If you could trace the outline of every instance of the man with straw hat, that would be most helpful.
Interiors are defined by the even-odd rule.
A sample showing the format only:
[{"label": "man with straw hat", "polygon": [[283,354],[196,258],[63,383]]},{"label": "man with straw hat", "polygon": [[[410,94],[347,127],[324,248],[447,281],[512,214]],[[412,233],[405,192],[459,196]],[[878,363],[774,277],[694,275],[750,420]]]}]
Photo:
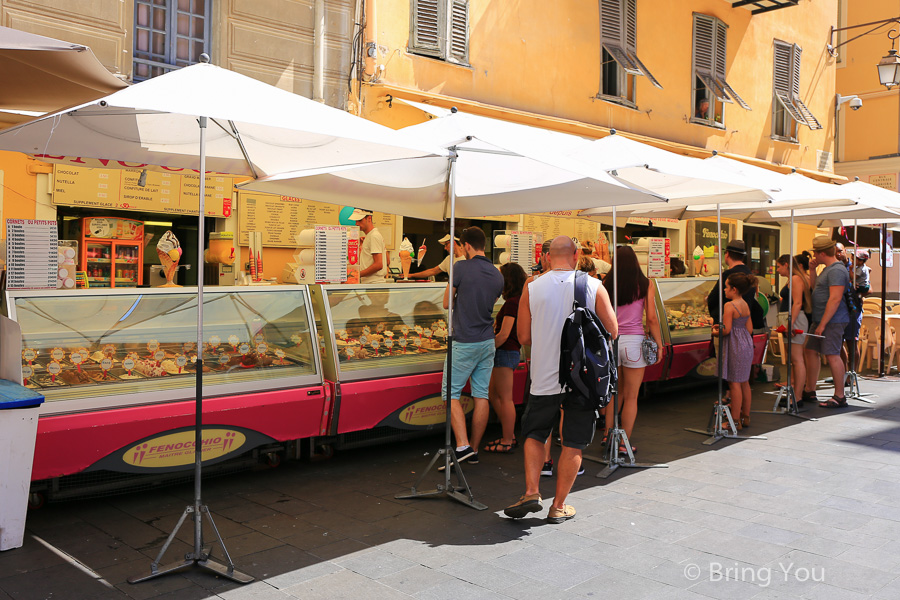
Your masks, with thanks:
[{"label": "man with straw hat", "polygon": [[[845,329],[850,320],[850,314],[843,296],[850,280],[847,269],[836,257],[836,242],[828,236],[820,235],[813,239],[814,256],[810,263],[809,274],[813,305],[812,322],[805,349],[807,372],[807,380],[803,395],[803,400],[816,401],[816,385],[820,369],[819,354],[824,355],[830,368],[835,386],[834,394],[831,399],[818,403],[822,408],[839,408],[847,406],[843,386],[845,369],[840,356]],[[816,269],[819,264],[826,266],[818,275]]]}]

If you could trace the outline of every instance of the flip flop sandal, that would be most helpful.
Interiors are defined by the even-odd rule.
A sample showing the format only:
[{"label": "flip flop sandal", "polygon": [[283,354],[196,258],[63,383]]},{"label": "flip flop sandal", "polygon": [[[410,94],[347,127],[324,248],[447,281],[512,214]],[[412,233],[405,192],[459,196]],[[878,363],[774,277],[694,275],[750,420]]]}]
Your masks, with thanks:
[{"label": "flip flop sandal", "polygon": [[[502,438],[498,438],[488,444],[489,445],[505,445],[503,444],[502,443]],[[519,444],[516,438],[514,437],[511,444],[510,445],[513,449],[518,448]]]},{"label": "flip flop sandal", "polygon": [[846,397],[839,398],[835,396],[826,401],[819,403],[819,407],[824,408],[832,409],[841,408],[848,406],[847,402]]},{"label": "flip flop sandal", "polygon": [[[620,444],[619,448],[618,449],[618,453],[621,455],[627,455],[627,450],[624,444]],[[637,450],[635,446],[631,447],[632,454],[636,454]]]},{"label": "flip flop sandal", "polygon": [[505,444],[495,441],[488,445],[483,447],[483,451],[490,453],[509,453],[513,452],[514,448],[513,444]]}]

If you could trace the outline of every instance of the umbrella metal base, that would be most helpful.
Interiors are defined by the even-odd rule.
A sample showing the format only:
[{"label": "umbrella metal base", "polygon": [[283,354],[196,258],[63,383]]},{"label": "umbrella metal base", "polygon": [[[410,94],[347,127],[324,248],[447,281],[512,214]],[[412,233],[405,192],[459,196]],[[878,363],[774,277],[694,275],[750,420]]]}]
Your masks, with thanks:
[{"label": "umbrella metal base", "polygon": [[[799,408],[792,385],[784,385],[778,392],[773,407],[771,411],[751,411],[751,412],[767,414],[777,414],[786,415],[805,420],[817,421],[818,418],[805,416],[800,414],[803,410]],[[785,398],[786,407],[781,407],[782,399]]]},{"label": "umbrella metal base", "polygon": [[[188,505],[154,561],[151,564],[149,574],[135,576],[128,579],[128,582],[134,584],[153,579],[175,572],[181,571],[191,567],[196,567],[239,583],[249,583],[253,581],[254,577],[236,570],[232,562],[219,532],[206,505],[200,505],[200,512],[206,515],[216,535],[219,544],[225,554],[227,565],[211,559],[211,550],[210,546],[202,547],[202,543],[195,545],[194,551],[186,554],[184,560],[180,562],[176,562],[160,567],[159,563],[179,530],[190,514],[195,521],[195,526],[199,528],[202,517],[197,511],[195,505]],[[202,539],[199,534],[196,539]]]},{"label": "umbrella metal base", "polygon": [[[423,472],[414,483],[408,494],[396,494],[395,499],[415,499],[444,496],[450,498],[477,510],[487,510],[487,506],[475,500],[471,490],[463,473],[459,462],[456,457],[455,451],[449,444],[439,449]],[[436,464],[441,457],[443,457],[445,479],[443,484],[439,484],[432,490],[419,491],[418,487]],[[455,486],[451,484],[451,472],[456,474],[459,485]]]},{"label": "umbrella metal base", "polygon": [[726,406],[717,401],[714,405],[712,414],[707,429],[684,428],[687,431],[711,437],[703,442],[704,445],[711,445],[723,439],[759,439],[763,440],[768,439],[764,436],[748,436],[738,435],[736,427],[730,412]]},{"label": "umbrella metal base", "polygon": [[[608,435],[608,441],[607,454],[604,458],[599,458],[587,455],[583,455],[583,459],[607,465],[595,477],[606,479],[620,467],[625,468],[668,468],[668,464],[642,463],[636,462],[634,456],[628,437],[624,430],[618,427],[618,422],[615,427],[611,429]],[[624,445],[626,451],[624,454],[619,452],[619,445]]]}]

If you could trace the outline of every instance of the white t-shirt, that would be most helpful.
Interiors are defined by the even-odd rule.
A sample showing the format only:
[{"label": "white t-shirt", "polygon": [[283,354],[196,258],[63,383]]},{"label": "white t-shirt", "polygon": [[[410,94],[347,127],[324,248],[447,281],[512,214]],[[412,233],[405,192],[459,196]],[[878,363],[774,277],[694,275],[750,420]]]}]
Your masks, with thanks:
[{"label": "white t-shirt", "polygon": [[[563,390],[559,382],[560,341],[565,320],[571,313],[574,300],[574,281],[575,271],[560,271],[550,270],[528,284],[532,339],[531,350],[531,395],[547,395],[560,394]],[[586,300],[589,307],[594,310],[597,290],[601,284],[597,278],[586,277]]]},{"label": "white t-shirt", "polygon": [[361,278],[361,283],[383,283],[386,269],[385,243],[383,237],[377,228],[373,228],[365,237],[361,247],[360,262],[361,270],[365,270],[374,263],[373,254],[382,254],[382,270]]},{"label": "white t-shirt", "polygon": [[[449,273],[450,259],[449,253],[442,262],[437,266],[441,271],[445,273]],[[454,264],[461,260],[465,260],[464,256],[455,257]]]}]

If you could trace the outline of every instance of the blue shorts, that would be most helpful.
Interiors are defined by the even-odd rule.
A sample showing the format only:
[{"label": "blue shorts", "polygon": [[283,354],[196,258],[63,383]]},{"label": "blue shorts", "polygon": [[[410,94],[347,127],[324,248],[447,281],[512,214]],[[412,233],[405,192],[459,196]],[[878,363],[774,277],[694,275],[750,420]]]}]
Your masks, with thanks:
[{"label": "blue shorts", "polygon": [[[459,399],[463,388],[468,380],[470,380],[471,395],[475,398],[488,398],[488,394],[491,372],[493,367],[495,351],[495,343],[493,338],[481,342],[467,343],[453,342],[452,355],[452,380],[450,388],[450,399]],[[442,397],[446,398],[446,375],[447,365],[445,357],[442,385]]]},{"label": "blue shorts", "polygon": [[495,353],[493,366],[494,368],[503,367],[513,369],[517,368],[520,362],[520,354],[519,350],[509,350],[498,348]]}]

